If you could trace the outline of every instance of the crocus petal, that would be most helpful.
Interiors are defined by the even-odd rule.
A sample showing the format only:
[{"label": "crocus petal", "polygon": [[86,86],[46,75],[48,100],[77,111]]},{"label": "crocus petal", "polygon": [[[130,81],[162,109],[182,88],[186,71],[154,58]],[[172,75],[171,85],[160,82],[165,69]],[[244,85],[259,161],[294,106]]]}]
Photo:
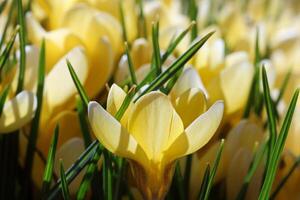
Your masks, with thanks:
[{"label": "crocus petal", "polygon": [[115,52],[113,51],[111,43],[105,35],[104,37],[100,38],[97,47],[98,48],[93,55],[90,55],[90,69],[88,75],[88,80],[90,81],[87,81],[85,87],[87,92],[89,96],[93,97],[101,91],[111,75],[113,68]]},{"label": "crocus petal", "polygon": [[40,46],[41,43],[43,39],[45,40],[46,50],[46,56],[47,60],[46,65],[46,72],[49,72],[55,63],[64,55],[73,48],[78,45],[82,44],[79,38],[68,30],[69,29],[58,29],[50,32],[46,32],[36,20],[32,15],[31,13],[27,13],[26,16],[27,27],[29,40],[34,44],[38,46]]},{"label": "crocus petal", "polygon": [[179,96],[175,101],[175,106],[174,106],[177,112],[181,118],[185,127],[186,127],[191,123],[201,114],[206,111],[206,106],[207,104],[206,99],[204,94],[201,90],[196,88],[193,88],[188,90]]},{"label": "crocus petal", "polygon": [[[39,48],[38,48],[35,46],[28,45],[25,49],[26,55],[26,67],[24,83],[24,89],[31,91],[33,91],[35,87],[37,82],[38,66],[39,58],[38,60],[39,54]],[[18,80],[18,76],[15,76],[12,84],[14,89],[17,88]],[[20,57],[20,51],[17,51],[17,58],[19,61]],[[20,74],[17,72],[19,71],[19,67],[18,70],[16,73],[16,74]]]},{"label": "crocus petal", "polygon": [[233,113],[244,106],[247,100],[249,93],[249,92],[251,85],[253,73],[253,67],[250,63],[246,62],[243,62],[243,63],[236,65],[231,66],[226,68],[221,72],[220,77],[220,83],[225,100],[226,106],[226,110],[227,114]]},{"label": "crocus petal", "polygon": [[137,69],[143,65],[151,62],[152,48],[152,47],[146,39],[142,38],[139,38],[135,40],[134,41],[132,44],[131,51],[131,55],[133,62],[135,68]]},{"label": "crocus petal", "polygon": [[142,161],[145,157],[145,156],[142,150],[137,142],[134,137],[128,133],[126,129],[112,116],[105,110],[96,102],[90,102],[88,106],[88,117],[93,131],[98,140],[105,146],[108,150],[117,155],[135,160],[141,163],[146,163]]},{"label": "crocus petal", "polygon": [[[110,114],[114,116],[120,108],[126,96],[126,94],[118,85],[114,84],[113,84],[110,89],[109,92],[107,99],[107,110]],[[129,106],[127,109],[121,119],[121,124],[125,127],[127,127],[128,117],[128,113],[130,112],[132,105],[132,103],[131,102]]]},{"label": "crocus petal", "polygon": [[[253,157],[251,150],[243,148],[240,148],[236,153],[228,169],[226,177],[226,189],[227,199],[235,199],[237,196],[242,186],[244,179],[247,174],[249,168]],[[264,165],[260,164],[253,177],[249,185],[247,193],[245,198],[246,200],[257,199],[260,191],[261,183],[264,170]]]},{"label": "crocus petal", "polygon": [[81,83],[84,84],[87,76],[88,68],[88,63],[83,48],[77,47],[73,49],[64,57],[56,64],[47,76],[45,80],[45,103],[49,110],[55,112],[54,108],[55,109],[59,109],[58,108],[63,106],[65,108],[69,106],[71,105],[68,105],[76,93],[77,91],[67,66],[66,60],[68,59],[72,65]]},{"label": "crocus petal", "polygon": [[[139,99],[135,104],[132,110],[132,114],[129,118],[128,130],[134,137],[145,151],[149,159],[152,160],[157,161],[161,159],[162,152],[168,144],[170,139],[175,137],[180,134],[183,130],[183,125],[179,117],[177,116],[173,116],[175,112],[173,107],[167,96],[159,92],[150,92]],[[171,121],[175,118],[176,124]]]},{"label": "crocus petal", "polygon": [[33,117],[34,116],[37,105],[37,101],[36,97],[32,92],[26,91],[22,91],[22,92],[12,99],[6,102],[4,105],[2,114],[0,118],[0,133],[8,133],[18,129],[22,127],[30,121]]},{"label": "crocus petal", "polygon": [[[205,150],[205,154],[201,154],[201,158],[197,153],[193,154],[192,164],[191,168],[190,185],[189,191],[190,193],[190,198],[193,199],[197,199],[197,195],[199,194],[200,189],[199,185],[201,185],[203,178],[207,165],[208,164],[212,167],[219,149],[220,143],[221,142],[216,142],[210,146],[209,149]],[[221,157],[220,163],[218,166],[215,178],[214,179],[214,183],[217,183],[225,176],[224,171],[222,164],[223,157]]]},{"label": "crocus petal", "polygon": [[50,144],[50,142],[56,126],[59,125],[59,129],[58,146],[59,147],[66,142],[74,137],[81,137],[82,135],[78,114],[74,111],[66,110],[60,112],[49,120],[47,120],[45,124],[40,123],[40,131],[37,144],[38,149],[45,155],[47,155]]},{"label": "crocus petal", "polygon": [[121,33],[122,33],[120,25],[116,19],[107,13],[99,11],[95,9],[84,4],[78,4],[68,11],[65,16],[63,21],[63,25],[67,27],[82,39],[88,50],[88,53],[91,54],[97,49],[98,42],[103,36],[107,36],[113,48],[114,52],[120,52],[121,43],[121,37],[122,39]]},{"label": "crocus petal", "polygon": [[[59,161],[61,158],[65,169],[68,169],[76,160],[81,154],[85,149],[83,140],[81,138],[75,137],[66,142],[58,149],[56,154],[55,157],[55,161],[54,170],[56,174],[59,174],[60,170],[60,163]],[[78,188],[85,173],[84,169],[72,182],[69,186],[70,194],[72,195],[76,194]]]},{"label": "crocus petal", "polygon": [[188,68],[185,68],[178,80],[174,86],[170,94],[172,98],[176,98],[188,90],[192,88],[198,88],[202,90],[207,98],[208,96],[208,94],[206,90],[200,77],[195,69],[191,67],[186,67]]},{"label": "crocus petal", "polygon": [[224,105],[222,101],[218,101],[213,105],[212,105],[210,109],[206,112],[193,121],[185,130],[182,134],[180,134],[167,150],[165,154],[170,162],[171,161],[177,158],[193,153],[198,150],[206,144],[214,134],[219,126],[221,122],[223,115]]}]

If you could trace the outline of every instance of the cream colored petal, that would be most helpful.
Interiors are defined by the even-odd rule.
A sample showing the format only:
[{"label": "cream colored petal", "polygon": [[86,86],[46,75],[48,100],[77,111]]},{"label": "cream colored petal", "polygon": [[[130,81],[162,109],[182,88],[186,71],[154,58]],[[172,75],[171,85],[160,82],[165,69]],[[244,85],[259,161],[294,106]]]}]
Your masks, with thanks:
[{"label": "cream colored petal", "polygon": [[37,145],[38,149],[42,151],[44,155],[47,155],[51,140],[53,134],[56,126],[59,125],[60,131],[57,144],[58,148],[63,144],[69,140],[74,137],[81,137],[82,135],[78,113],[74,111],[68,110],[62,110],[64,111],[60,111],[57,115],[50,117],[52,118],[48,120],[47,119],[46,124],[40,124],[40,130]]},{"label": "cream colored petal", "polygon": [[248,62],[249,60],[249,54],[248,56],[247,52],[243,51],[238,51],[227,55],[225,59],[225,67],[230,67],[236,65],[238,65],[244,62]]},{"label": "cream colored petal", "polygon": [[204,112],[206,111],[207,102],[204,93],[199,89],[195,88],[191,88],[179,96],[175,101],[175,106],[174,106],[177,112],[181,118],[185,127],[186,127],[190,124],[199,116]]},{"label": "cream colored petal", "polygon": [[[59,149],[58,147],[57,152],[55,156],[55,161],[54,170],[56,174],[60,174],[60,163],[59,161],[61,158],[65,169],[68,169],[77,159],[85,149],[83,140],[81,138],[75,137],[65,142]],[[80,185],[82,179],[85,173],[84,169],[72,182],[69,186],[70,193],[71,195],[75,195]]]},{"label": "cream colored petal", "polygon": [[110,14],[103,12],[97,10],[84,4],[78,4],[68,11],[65,16],[63,21],[63,25],[67,27],[82,39],[88,50],[89,54],[93,55],[95,49],[97,49],[98,41],[104,36],[108,37],[109,40],[113,48],[112,48],[114,52],[120,52],[121,48],[122,40],[122,32],[120,23],[112,16]]},{"label": "cream colored petal", "polygon": [[69,102],[75,100],[71,98],[77,93],[77,90],[69,72],[66,61],[68,59],[72,65],[81,83],[84,84],[86,80],[87,76],[88,68],[88,62],[83,49],[79,47],[73,49],[58,62],[53,68],[50,72],[45,79],[45,99],[46,99],[45,103],[50,111],[54,112],[60,107],[66,108]]},{"label": "cream colored petal", "polygon": [[248,98],[249,92],[251,85],[253,74],[254,69],[252,65],[248,62],[244,62],[237,65],[233,65],[223,70],[220,75],[220,84],[222,91],[224,95],[226,107],[226,113],[229,114],[234,112],[240,109],[245,105]]},{"label": "cream colored petal", "polygon": [[[242,148],[236,152],[234,157],[228,169],[226,177],[226,191],[227,199],[235,199],[237,196],[242,186],[243,181],[245,177],[246,176],[253,157],[251,150],[243,148]],[[260,190],[263,173],[264,169],[263,165],[259,165],[257,170],[252,178],[247,191],[245,199],[247,200],[258,199],[258,197]]]},{"label": "cream colored petal", "polygon": [[170,147],[166,149],[165,155],[169,161],[176,159],[195,152],[205,145],[215,133],[221,122],[223,115],[224,105],[222,101],[217,101],[209,110],[200,116],[196,119],[187,127],[183,133],[179,135]]},{"label": "cream colored petal", "polygon": [[[35,89],[37,82],[38,75],[39,52],[39,48],[35,47],[37,46],[29,45],[25,47],[26,57],[26,67],[24,85],[24,89],[27,90],[32,91]],[[18,80],[18,76],[15,76],[12,85],[13,83],[13,88],[15,89],[17,88]],[[17,59],[20,60],[20,51],[17,51]],[[19,72],[19,67],[16,73],[17,75]],[[18,67],[20,66],[18,65],[17,65]]]},{"label": "cream colored petal", "polygon": [[92,97],[96,96],[104,87],[111,75],[114,67],[114,61],[115,53],[112,48],[111,41],[110,43],[109,39],[105,36],[101,38],[100,39],[97,44],[97,49],[95,49],[93,54],[89,56],[90,69],[89,72],[87,81],[85,85],[87,93]]},{"label": "cream colored petal", "polygon": [[188,90],[192,88],[197,88],[202,90],[207,98],[208,98],[208,94],[198,73],[193,67],[188,67],[186,68],[185,68],[181,75],[174,86],[170,94],[173,99],[175,99],[181,95]]},{"label": "cream colored petal", "polygon": [[137,69],[143,65],[143,64],[150,63],[151,61],[152,52],[152,48],[151,44],[145,39],[143,38],[139,38],[135,40],[134,41],[132,44],[131,51],[131,55],[135,69]]},{"label": "cream colored petal", "polygon": [[[127,94],[117,85],[115,84],[113,84],[110,89],[108,95],[107,102],[107,106],[106,108],[109,113],[113,116],[115,115],[120,108]],[[130,113],[132,107],[132,103],[131,102],[129,106],[127,109],[121,119],[121,124],[125,127],[127,127],[128,118],[128,114]]]},{"label": "cream colored petal", "polygon": [[[139,99],[135,104],[133,108],[131,116],[129,118],[128,130],[136,139],[137,141],[145,151],[149,159],[153,160],[155,162],[160,161],[163,151],[167,146],[170,140],[181,133],[183,130],[183,126],[181,121],[179,117],[174,116],[174,109],[172,105],[167,96],[159,92],[150,92]],[[176,124],[172,122],[174,120]]]},{"label": "cream colored petal", "polygon": [[[200,188],[203,178],[207,165],[208,164],[212,167],[219,149],[220,143],[216,142],[209,147],[209,148],[202,156],[202,153],[200,158],[197,154],[197,153],[193,154],[192,165],[191,169],[190,184],[189,193],[190,191],[190,199],[197,199],[197,195],[199,194]],[[224,169],[222,163],[223,157],[221,157],[221,159],[217,169],[216,175],[214,179],[214,183],[218,183],[225,175],[224,173]],[[225,143],[226,145],[226,140]]]},{"label": "cream colored petal", "polygon": [[67,29],[61,28],[63,29],[58,29],[48,32],[46,32],[43,28],[32,15],[33,14],[29,13],[26,16],[27,27],[29,40],[36,46],[40,46],[43,39],[45,40],[46,51],[46,56],[47,60],[46,65],[46,72],[48,73],[56,62],[64,55],[74,47],[82,44],[79,38]]},{"label": "cream colored petal", "polygon": [[143,164],[145,163],[145,156],[143,151],[140,146],[132,135],[130,135],[124,127],[112,116],[106,111],[96,102],[90,102],[88,108],[88,116],[90,124],[95,135],[100,142],[106,148],[113,153],[117,155],[135,160]]},{"label": "cream colored petal", "polygon": [[195,65],[198,69],[202,68],[206,68],[210,70],[214,70],[219,68],[224,61],[225,53],[225,45],[223,40],[219,38],[211,41],[209,39],[208,43],[205,43],[204,45],[199,51],[196,55],[195,60]]},{"label": "cream colored petal", "polygon": [[2,114],[0,118],[0,133],[9,133],[22,127],[30,121],[34,116],[36,109],[37,105],[37,101],[36,96],[31,92],[27,91],[23,91],[16,95],[17,96],[10,100],[5,103],[4,105]]},{"label": "cream colored petal", "polygon": [[[259,65],[261,68],[261,70],[263,66],[265,67],[267,75],[269,86],[271,90],[273,89],[275,84],[276,78],[276,72],[275,68],[270,60],[266,59],[265,59],[261,61]],[[263,93],[263,85],[261,80],[260,84],[260,88]]]},{"label": "cream colored petal", "polygon": [[236,126],[232,128],[228,134],[224,148],[223,157],[224,161],[223,166],[226,170],[231,161],[232,161],[234,155],[237,150],[242,148],[247,149],[251,151],[255,148],[255,143],[261,143],[263,140],[265,136],[264,132],[263,127],[261,124],[247,120],[241,120]]}]

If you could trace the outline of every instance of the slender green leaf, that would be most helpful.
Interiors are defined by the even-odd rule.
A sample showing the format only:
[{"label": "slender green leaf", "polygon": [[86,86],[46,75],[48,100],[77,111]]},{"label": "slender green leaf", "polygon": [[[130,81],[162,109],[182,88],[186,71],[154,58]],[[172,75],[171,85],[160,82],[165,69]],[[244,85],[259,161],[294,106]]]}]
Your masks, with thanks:
[{"label": "slender green leaf", "polygon": [[129,43],[125,42],[125,50],[127,58],[129,70],[131,78],[132,83],[136,85],[137,85],[137,80],[135,72],[135,67],[134,69],[133,63],[129,50],[128,44]]},{"label": "slender green leaf", "polygon": [[13,46],[15,41],[16,36],[20,28],[18,25],[12,34],[10,39],[7,44],[5,48],[1,53],[0,60],[0,72],[1,72],[8,59]]},{"label": "slender green leaf", "polygon": [[5,0],[4,1],[0,3],[0,15],[2,13],[4,9],[7,4],[7,2],[9,1]]},{"label": "slender green leaf", "polygon": [[159,23],[158,21],[154,23],[152,23],[152,40],[153,50],[154,66],[156,70],[156,76],[160,75],[162,70],[161,67],[161,59],[159,43]]},{"label": "slender green leaf", "polygon": [[94,155],[92,159],[90,164],[89,165],[82,181],[81,182],[79,189],[77,193],[77,200],[82,200],[86,198],[86,195],[90,186],[90,184],[94,176],[95,172],[96,171],[98,166],[97,164],[99,160],[102,153],[102,149],[103,149],[99,144]]},{"label": "slender green leaf", "polygon": [[136,0],[136,1],[138,5],[139,10],[138,21],[138,37],[142,37],[147,38],[147,29],[146,20],[144,16],[143,0]]},{"label": "slender green leaf", "polygon": [[263,65],[262,72],[262,76],[264,95],[265,104],[266,108],[268,117],[269,133],[270,134],[269,139],[269,146],[270,144],[269,150],[271,153],[275,144],[277,135],[276,124],[275,114],[273,102],[270,94],[270,90],[268,82],[268,80],[265,68]]},{"label": "slender green leaf", "polygon": [[299,94],[299,89],[297,89],[292,99],[287,112],[284,119],[279,135],[274,148],[271,155],[270,163],[271,164],[267,165],[266,176],[258,199],[263,200],[268,199],[276,173],[281,153],[283,149],[288,133],[296,105]]},{"label": "slender green leaf", "polygon": [[166,61],[169,56],[171,55],[178,45],[186,35],[196,24],[195,20],[194,22],[193,20],[190,25],[184,30],[175,38],[174,39],[173,41],[172,39],[168,46],[166,51],[162,56],[162,64]]},{"label": "slender green leaf", "polygon": [[248,97],[246,106],[244,111],[243,118],[248,118],[252,109],[259,115],[262,109],[262,102],[260,90],[260,74],[259,63],[261,59],[259,45],[259,31],[258,28],[256,32],[255,51],[255,55],[254,66],[255,70],[251,85],[250,91]]},{"label": "slender green leaf", "polygon": [[1,116],[3,111],[4,105],[10,89],[10,85],[8,85],[4,87],[3,91],[1,91],[0,98],[0,116]]},{"label": "slender green leaf", "polygon": [[184,180],[181,174],[180,167],[180,165],[177,161],[175,168],[175,172],[174,179],[175,177],[176,188],[178,191],[179,196],[179,200],[184,200],[186,195],[185,196],[184,185]]},{"label": "slender green leaf", "polygon": [[224,139],[222,139],[220,143],[220,146],[217,153],[213,166],[212,171],[211,171],[207,185],[207,186],[204,197],[203,199],[205,200],[209,199],[209,197],[212,185],[213,185],[214,178],[217,171],[218,166],[220,161],[223,150],[224,144]]},{"label": "slender green leaf", "polygon": [[282,98],[285,92],[289,81],[292,74],[292,69],[291,69],[289,70],[288,70],[287,74],[286,74],[282,84],[280,88],[280,91],[278,96],[275,102],[275,104],[276,108]]},{"label": "slender green leaf", "polygon": [[134,96],[136,91],[135,87],[132,87],[129,91],[124,100],[122,103],[121,107],[119,109],[115,115],[115,118],[119,121],[120,121],[125,112],[130,104],[130,103]]},{"label": "slender green leaf", "polygon": [[[189,17],[191,21],[196,23],[197,22],[198,9],[197,7],[196,0],[189,0],[189,4],[188,11]],[[193,41],[198,35],[198,29],[197,24],[194,24],[196,25],[192,27],[191,36],[191,41]]]},{"label": "slender green leaf", "polygon": [[36,91],[37,97],[37,107],[34,118],[32,124],[29,136],[28,141],[26,152],[25,163],[24,167],[26,175],[28,181],[24,187],[29,187],[30,182],[28,182],[30,179],[32,172],[34,156],[37,140],[39,128],[41,114],[43,101],[44,81],[45,77],[45,43],[43,39],[41,46],[41,48],[39,58],[39,62],[38,75],[37,80],[38,78],[37,85],[37,93]]},{"label": "slender green leaf", "polygon": [[298,157],[294,163],[293,165],[285,176],[284,176],[275,189],[270,198],[270,200],[275,199],[278,194],[285,184],[295,170],[300,164],[300,157]]},{"label": "slender green leaf", "polygon": [[266,153],[267,148],[267,144],[266,142],[262,144],[253,157],[253,159],[248,170],[247,174],[244,178],[243,184],[241,190],[240,190],[238,195],[236,199],[237,200],[241,200],[245,199],[248,189],[250,182],[255,173],[257,168],[261,162],[263,158],[265,151]]},{"label": "slender green leaf", "polygon": [[42,189],[42,194],[44,198],[43,198],[44,200],[49,190],[51,183],[53,174],[53,170],[54,166],[55,158],[56,151],[58,139],[59,130],[59,126],[57,125],[54,132],[49,150],[48,155],[46,166],[44,171]]},{"label": "slender green leaf", "polygon": [[184,174],[184,181],[183,179],[184,183],[183,185],[185,193],[185,194],[189,194],[189,185],[191,173],[192,163],[192,157],[193,159],[192,155],[193,157],[192,153],[190,156],[189,154],[186,158],[186,162]]},{"label": "slender green leaf", "polygon": [[26,54],[25,50],[26,40],[26,30],[24,18],[24,14],[23,9],[22,0],[17,0],[18,14],[18,22],[20,26],[19,33],[20,51],[20,59],[19,72],[17,89],[17,93],[21,92],[23,89],[25,73],[26,61]]},{"label": "slender green leaf", "polygon": [[77,75],[73,68],[71,63],[70,63],[68,59],[67,61],[67,65],[72,78],[75,85],[80,96],[83,103],[84,103],[85,107],[87,107],[89,102],[89,98],[86,92]]},{"label": "slender green leaf", "polygon": [[103,155],[104,153],[103,170],[103,187],[105,199],[110,200],[114,199],[113,198],[113,194],[112,187],[113,184],[112,179],[112,167],[111,156],[107,150],[104,150]]},{"label": "slender green leaf", "polygon": [[[2,49],[3,45],[6,40],[6,36],[8,31],[8,29],[11,24],[12,19],[16,5],[16,0],[13,0],[11,3],[10,8],[9,10],[7,19],[3,30],[2,33],[0,41],[0,49]],[[5,2],[7,2],[6,0]]]},{"label": "slender green leaf", "polygon": [[198,198],[196,199],[202,200],[204,199],[208,185],[210,174],[210,166],[208,163],[203,177],[203,178],[200,189],[198,196]]},{"label": "slender green leaf", "polygon": [[66,200],[70,200],[70,194],[67,181],[66,178],[64,169],[62,160],[60,158],[60,175],[62,182],[62,194],[64,199]]},{"label": "slender green leaf", "polygon": [[205,36],[199,40],[198,40],[182,55],[173,62],[170,67],[158,76],[135,100],[135,101],[145,94],[149,92],[159,88],[160,87],[167,81],[186,64],[195,53],[201,48],[214,32],[210,32]]},{"label": "slender green leaf", "polygon": [[[99,144],[99,140],[95,140],[80,156],[74,163],[66,172],[66,179],[68,184],[70,184],[77,176],[87,165],[93,157],[96,149]],[[49,195],[47,199],[51,200],[56,199],[58,195],[61,190],[61,180],[60,178],[51,190],[50,189]]]},{"label": "slender green leaf", "polygon": [[92,143],[92,139],[89,128],[88,123],[86,119],[86,108],[82,100],[78,98],[77,99],[77,109],[80,125],[81,131],[83,136],[84,142],[86,148]]},{"label": "slender green leaf", "polygon": [[119,6],[120,18],[122,30],[123,40],[125,42],[129,41],[128,40],[126,26],[125,19],[124,15],[123,2],[122,0],[119,0]]}]

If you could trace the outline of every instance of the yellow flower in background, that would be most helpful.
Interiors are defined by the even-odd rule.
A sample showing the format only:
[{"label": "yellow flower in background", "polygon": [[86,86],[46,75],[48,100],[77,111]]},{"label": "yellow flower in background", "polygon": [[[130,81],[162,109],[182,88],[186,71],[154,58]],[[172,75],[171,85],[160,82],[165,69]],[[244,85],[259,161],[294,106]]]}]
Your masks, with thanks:
[{"label": "yellow flower in background", "polygon": [[[262,143],[265,137],[264,131],[261,124],[256,119],[248,120],[249,119],[241,121],[229,131],[226,141],[224,144],[224,148],[221,159],[214,182],[216,183],[225,182],[227,199],[235,199],[241,188],[244,178],[246,175],[254,155],[254,151],[257,150]],[[193,156],[191,172],[190,185],[190,191],[191,199],[196,199],[197,196],[200,190],[200,186],[202,181],[207,164],[213,165],[214,160],[219,147],[219,142],[214,142],[205,150],[196,154]],[[264,164],[260,164],[256,172],[249,185],[248,191],[246,195],[246,199],[257,199],[260,189],[260,183],[262,179]]]},{"label": "yellow flower in background", "polygon": [[[42,156],[46,157],[48,153],[48,149],[50,145],[52,135],[57,124],[60,124],[60,131],[58,143],[58,149],[72,138],[81,137],[81,130],[79,124],[79,120],[76,112],[72,111],[75,107],[75,97],[77,91],[66,65],[67,58],[72,64],[77,74],[79,79],[82,83],[86,82],[88,71],[88,63],[85,51],[82,47],[76,47],[71,50],[55,64],[50,69],[50,71],[45,74],[45,78],[43,100],[37,143],[37,148],[42,155]],[[38,69],[38,60],[39,48],[32,46],[26,46],[26,68],[24,84],[24,88],[30,91],[35,91],[36,89]],[[34,168],[33,179],[35,184],[39,187],[41,187],[43,171],[45,166],[38,154],[36,152],[34,160]],[[25,156],[27,142],[27,138],[22,135],[20,142],[20,160],[22,163]],[[13,80],[13,88],[16,87],[17,79]],[[79,151],[76,153],[77,157],[80,153]],[[30,133],[24,133],[28,135]]]},{"label": "yellow flower in background", "polygon": [[37,106],[37,100],[35,94],[29,91],[23,91],[19,93],[15,96],[15,97],[5,102],[4,104],[2,113],[0,117],[0,134],[6,134],[12,132],[21,128],[28,123],[29,123],[34,116]]},{"label": "yellow flower in background", "polygon": [[107,108],[108,112],[103,109],[97,102],[90,102],[88,112],[89,120],[95,135],[102,144],[111,152],[119,156],[130,159],[132,173],[138,187],[146,199],[163,199],[169,186],[172,176],[174,160],[196,151],[206,144],[213,135],[218,127],[221,121],[223,113],[223,103],[219,101],[214,104],[209,110],[194,120],[188,127],[184,129],[183,123],[179,116],[176,112],[167,96],[159,92],[151,92],[145,95],[131,105],[125,113],[120,124],[113,116],[121,105],[126,95],[127,94],[114,84],[109,93]]},{"label": "yellow flower in background", "polygon": [[[120,55],[122,48],[122,32],[119,20],[116,15],[120,9],[113,9],[110,1],[92,1],[69,0],[61,2],[56,1],[34,1],[33,8],[36,6],[38,11],[44,11],[43,17],[39,17],[38,12],[34,8],[32,14],[27,14],[27,24],[29,31],[28,36],[30,41],[39,46],[44,37],[46,41],[46,57],[51,59],[46,62],[48,67],[52,66],[64,55],[70,50],[76,46],[81,46],[85,49],[88,60],[89,69],[88,74],[88,81],[84,84],[89,96],[94,97],[104,88],[104,86],[111,76],[116,59]],[[130,15],[136,14],[132,10],[134,3],[130,0],[126,6],[128,13],[128,18],[134,18]],[[129,20],[130,24],[136,24],[131,20]],[[128,30],[136,30],[136,28],[132,28]]]}]

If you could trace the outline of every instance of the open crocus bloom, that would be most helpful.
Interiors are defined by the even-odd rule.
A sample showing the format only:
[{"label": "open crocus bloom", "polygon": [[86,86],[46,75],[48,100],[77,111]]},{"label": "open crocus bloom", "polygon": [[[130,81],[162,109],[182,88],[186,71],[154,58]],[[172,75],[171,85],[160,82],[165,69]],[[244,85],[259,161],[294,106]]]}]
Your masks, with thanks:
[{"label": "open crocus bloom", "polygon": [[218,101],[206,112],[197,118],[185,129],[182,120],[176,112],[167,96],[162,93],[156,91],[148,93],[130,105],[120,123],[110,114],[115,114],[121,105],[126,95],[124,91],[115,85],[113,85],[110,91],[107,108],[108,112],[104,109],[96,102],[90,102],[88,108],[88,115],[91,126],[97,138],[108,150],[117,155],[129,159],[131,164],[132,173],[136,181],[138,187],[146,199],[163,199],[169,186],[172,176],[174,160],[196,151],[206,144],[216,131],[222,119],[224,106],[222,102]]},{"label": "open crocus bloom", "polygon": [[22,127],[30,121],[34,116],[37,106],[37,101],[36,97],[32,92],[26,91],[22,91],[22,92],[12,99],[8,101],[4,104],[3,111],[0,118],[0,133],[9,133],[13,131],[17,130]]}]

